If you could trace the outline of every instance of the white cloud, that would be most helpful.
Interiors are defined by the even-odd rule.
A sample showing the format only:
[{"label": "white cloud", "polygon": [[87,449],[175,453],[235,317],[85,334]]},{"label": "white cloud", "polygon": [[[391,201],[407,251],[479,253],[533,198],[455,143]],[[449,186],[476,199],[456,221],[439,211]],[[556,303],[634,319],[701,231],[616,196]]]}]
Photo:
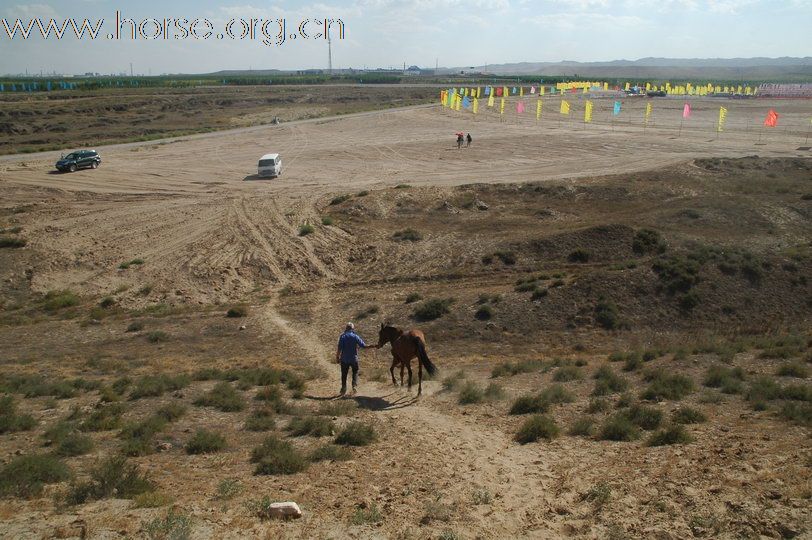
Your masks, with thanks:
[{"label": "white cloud", "polygon": [[53,7],[47,4],[41,4],[21,4],[10,6],[4,10],[5,16],[8,18],[12,18],[29,19],[38,17],[47,19],[56,18],[60,16]]}]

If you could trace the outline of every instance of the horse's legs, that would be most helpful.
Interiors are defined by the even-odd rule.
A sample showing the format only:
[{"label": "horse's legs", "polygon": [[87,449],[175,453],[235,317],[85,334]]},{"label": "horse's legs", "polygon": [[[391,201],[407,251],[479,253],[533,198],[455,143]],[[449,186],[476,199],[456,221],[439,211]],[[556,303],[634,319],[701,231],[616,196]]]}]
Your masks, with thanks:
[{"label": "horse's legs", "polygon": [[406,364],[408,372],[408,388],[410,392],[412,385],[413,374],[412,376],[411,360],[409,360]]},{"label": "horse's legs", "polygon": [[400,384],[401,388],[403,386],[404,378],[404,373],[405,367],[403,363],[401,361],[400,368]]},{"label": "horse's legs", "polygon": [[397,364],[397,360],[393,357],[392,365],[391,365],[390,369],[390,373],[393,383],[393,385],[397,385],[396,378],[395,380],[394,370]]},{"label": "horse's legs", "polygon": [[416,395],[420,396],[422,392],[422,362],[419,361],[419,358],[418,361],[418,377],[419,381],[418,390],[418,394]]}]

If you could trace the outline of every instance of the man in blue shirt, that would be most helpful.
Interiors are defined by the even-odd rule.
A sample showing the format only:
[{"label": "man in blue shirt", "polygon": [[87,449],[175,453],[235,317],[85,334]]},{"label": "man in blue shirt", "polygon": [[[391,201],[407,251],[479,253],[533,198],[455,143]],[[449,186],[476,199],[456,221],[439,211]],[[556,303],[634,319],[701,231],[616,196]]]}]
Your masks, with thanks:
[{"label": "man in blue shirt", "polygon": [[342,384],[340,394],[343,395],[346,393],[346,381],[349,370],[352,369],[352,395],[356,394],[359,367],[358,360],[358,349],[368,347],[359,335],[355,333],[353,323],[349,322],[346,326],[344,331],[339,338],[336,354],[336,362],[341,364],[341,380]]}]

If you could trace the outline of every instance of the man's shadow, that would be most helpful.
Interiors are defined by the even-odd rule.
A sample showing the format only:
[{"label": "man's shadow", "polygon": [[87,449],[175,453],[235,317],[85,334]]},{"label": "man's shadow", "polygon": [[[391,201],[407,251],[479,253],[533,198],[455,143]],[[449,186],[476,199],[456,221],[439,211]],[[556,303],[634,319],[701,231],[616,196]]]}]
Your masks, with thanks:
[{"label": "man's shadow", "polygon": [[[395,396],[394,392],[382,397],[373,397],[357,395],[355,396],[342,396],[338,394],[331,396],[317,396],[305,395],[304,398],[316,401],[337,401],[343,399],[351,399],[355,401],[359,408],[375,411],[395,410],[409,406],[417,402],[417,397],[410,394],[406,395]],[[396,399],[389,399],[394,395]]]}]

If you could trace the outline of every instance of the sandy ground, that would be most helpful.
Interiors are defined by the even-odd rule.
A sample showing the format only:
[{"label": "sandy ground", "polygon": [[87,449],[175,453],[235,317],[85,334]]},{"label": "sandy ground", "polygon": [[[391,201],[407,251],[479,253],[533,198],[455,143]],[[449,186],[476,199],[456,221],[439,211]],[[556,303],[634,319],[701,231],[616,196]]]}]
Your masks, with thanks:
[{"label": "sandy ground", "polygon": [[[344,314],[332,297],[354,281],[353,262],[334,256],[334,244],[354,242],[350,233],[330,226],[318,235],[297,236],[299,225],[320,222],[320,211],[334,196],[398,184],[448,186],[477,183],[510,183],[628,173],[679,163],[698,157],[737,156],[808,157],[801,121],[809,114],[809,102],[780,102],[790,129],[759,133],[754,126],[769,104],[758,101],[693,100],[696,117],[677,137],[681,101],[655,101],[656,120],[644,132],[640,124],[610,124],[605,110],[588,127],[572,119],[558,125],[558,100],[551,99],[538,126],[530,114],[519,121],[500,122],[495,115],[471,116],[434,107],[372,113],[217,133],[164,142],[100,148],[102,168],[57,175],[51,171],[56,154],[0,157],[0,190],[5,208],[34,206],[37,220],[18,214],[31,248],[44,257],[31,263],[31,287],[38,292],[68,288],[86,295],[99,295],[135,278],[116,267],[121,262],[142,257],[139,281],[174,290],[178,304],[206,304],[238,300],[259,289],[272,299],[247,321],[257,338],[273,343],[273,356],[303,360],[331,373],[332,330]],[[674,446],[657,449],[565,437],[544,445],[516,445],[511,438],[519,420],[504,416],[504,404],[479,406],[474,415],[456,406],[437,381],[427,382],[422,399],[383,383],[365,380],[359,403],[362,417],[373,422],[387,443],[360,450],[351,462],[313,465],[305,479],[252,477],[246,449],[221,455],[191,458],[188,468],[168,464],[178,456],[162,454],[144,464],[157,481],[196,517],[195,538],[329,538],[352,537],[434,538],[450,529],[463,538],[557,538],[565,536],[592,538],[659,538],[763,536],[793,536],[811,516],[808,500],[786,493],[776,498],[769,493],[809,475],[808,429],[769,422],[739,406],[723,403],[714,422],[698,427],[707,443],[691,453]],[[57,513],[45,499],[39,509],[17,501],[2,501],[0,537],[42,538],[78,518],[87,521],[91,538],[135,536],[145,511],[135,512],[119,501],[93,503],[74,513]],[[223,476],[241,477],[246,492],[302,500],[306,518],[294,523],[266,523],[246,516],[239,504],[223,510],[207,496]],[[384,527],[346,525],[358,502],[378,505],[387,516]],[[254,176],[257,158],[268,151],[281,153],[284,173],[276,180],[260,180]],[[280,292],[284,286],[312,290],[302,301],[305,314],[292,318]],[[600,482],[612,485],[612,511],[598,509],[585,495]],[[430,502],[451,507],[449,519],[418,525]],[[550,374],[532,374],[510,389],[511,396],[549,382]],[[335,396],[335,381],[319,380],[309,385],[308,394],[319,399]],[[730,129],[718,136],[712,129],[719,103],[729,107]],[[473,355],[453,361],[482,379],[488,375]],[[454,132],[470,132],[475,139],[472,148],[457,150]],[[491,504],[473,505],[471,496],[483,488],[495,497]],[[623,111],[640,119],[644,102],[629,102]],[[758,441],[747,435],[754,416],[760,427]],[[144,302],[134,295],[126,302],[133,308]],[[755,494],[743,503],[740,493],[750,488]],[[573,406],[564,415],[569,420],[581,412]],[[590,389],[588,380],[577,391],[585,397]],[[695,359],[684,368],[701,373]],[[373,342],[372,324],[361,327]],[[243,437],[233,425],[228,434]]]}]

